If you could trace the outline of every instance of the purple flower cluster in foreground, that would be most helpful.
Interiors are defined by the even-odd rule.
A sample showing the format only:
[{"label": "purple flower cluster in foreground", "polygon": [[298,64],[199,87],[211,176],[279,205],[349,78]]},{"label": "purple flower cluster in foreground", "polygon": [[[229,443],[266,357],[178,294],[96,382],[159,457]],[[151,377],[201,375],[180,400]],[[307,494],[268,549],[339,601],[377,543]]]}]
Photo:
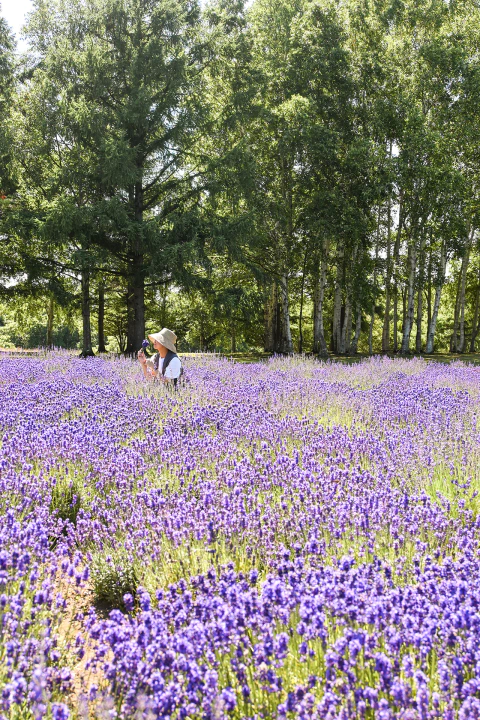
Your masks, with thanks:
[{"label": "purple flower cluster in foreground", "polygon": [[103,717],[116,718],[266,718],[392,718],[480,718],[480,430],[480,369],[458,363],[447,366],[420,361],[375,359],[352,366],[276,357],[267,363],[241,366],[212,356],[186,361],[189,383],[176,393],[143,382],[137,365],[127,360],[77,359],[59,352],[41,360],[11,358],[0,361],[0,614],[2,626],[0,716],[16,717],[21,708],[33,718]]}]

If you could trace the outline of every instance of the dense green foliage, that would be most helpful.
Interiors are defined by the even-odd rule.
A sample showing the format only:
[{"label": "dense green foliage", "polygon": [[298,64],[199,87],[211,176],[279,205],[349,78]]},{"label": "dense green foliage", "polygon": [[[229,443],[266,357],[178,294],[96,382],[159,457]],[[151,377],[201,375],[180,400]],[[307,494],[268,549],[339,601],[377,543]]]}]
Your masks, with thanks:
[{"label": "dense green foliage", "polygon": [[0,344],[71,344],[80,330],[83,354],[112,349],[135,353],[147,331],[165,324],[175,329],[185,349],[295,351],[316,353],[476,351],[480,335],[479,132],[480,68],[480,10],[475,2],[434,0],[278,0],[255,0],[245,8],[240,0],[217,0],[206,5],[190,0],[38,0],[27,26],[30,53],[19,58],[4,20],[0,22],[0,273],[1,311]]}]

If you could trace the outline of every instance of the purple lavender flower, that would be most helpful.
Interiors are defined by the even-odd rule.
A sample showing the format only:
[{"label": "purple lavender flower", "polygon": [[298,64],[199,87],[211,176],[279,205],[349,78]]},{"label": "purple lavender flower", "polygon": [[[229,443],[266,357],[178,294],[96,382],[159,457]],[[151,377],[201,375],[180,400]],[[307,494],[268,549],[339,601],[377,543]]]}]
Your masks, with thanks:
[{"label": "purple lavender flower", "polygon": [[236,699],[234,691],[229,687],[222,689],[220,696],[223,702],[224,706],[227,711],[231,711],[235,709],[236,705]]},{"label": "purple lavender flower", "polygon": [[53,720],[68,720],[70,717],[70,712],[67,706],[63,703],[52,703],[52,716]]}]

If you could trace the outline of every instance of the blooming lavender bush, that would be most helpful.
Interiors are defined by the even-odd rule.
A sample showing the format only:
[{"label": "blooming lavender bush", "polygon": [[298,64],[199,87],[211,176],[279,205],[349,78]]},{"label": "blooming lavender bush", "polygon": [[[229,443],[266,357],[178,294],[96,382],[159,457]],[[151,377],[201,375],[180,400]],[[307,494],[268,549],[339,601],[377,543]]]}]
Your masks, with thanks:
[{"label": "blooming lavender bush", "polygon": [[40,360],[8,358],[0,360],[1,504],[0,581],[2,712],[6,718],[76,717],[143,718],[461,718],[480,717],[480,529],[478,488],[480,479],[480,369],[458,363],[447,366],[416,360],[371,359],[352,366],[276,357],[267,363],[244,366],[211,356],[187,361],[188,383],[178,392],[143,382],[137,365],[129,360],[80,359],[58,352]]}]

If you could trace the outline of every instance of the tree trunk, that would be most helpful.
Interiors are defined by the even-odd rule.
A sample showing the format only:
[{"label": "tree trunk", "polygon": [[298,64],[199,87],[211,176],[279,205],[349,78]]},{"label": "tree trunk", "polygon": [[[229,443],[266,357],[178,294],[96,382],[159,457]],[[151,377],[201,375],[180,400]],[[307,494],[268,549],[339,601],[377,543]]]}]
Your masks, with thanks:
[{"label": "tree trunk", "polygon": [[394,285],[393,292],[394,302],[393,333],[393,340],[394,342],[393,349],[394,354],[398,352],[398,291],[399,279],[398,275],[400,258],[400,253],[401,237],[403,225],[403,191],[400,191],[399,198],[399,223],[396,236],[393,257],[393,271]]},{"label": "tree trunk", "polygon": [[348,355],[350,351],[351,339],[352,325],[352,321],[351,302],[348,293],[345,302],[345,306],[344,321],[342,327],[341,336],[340,353]]},{"label": "tree trunk", "polygon": [[422,331],[423,309],[423,289],[424,285],[425,251],[424,253],[425,245],[425,233],[422,231],[420,242],[419,255],[420,253],[419,264],[419,270],[417,294],[417,306],[416,329],[416,337],[415,346],[417,354],[422,352]]},{"label": "tree trunk", "polygon": [[274,353],[276,346],[277,309],[278,303],[276,282],[272,282],[267,295],[265,303],[265,313],[264,350],[268,353]]},{"label": "tree trunk", "polygon": [[459,308],[459,336],[458,353],[465,353],[465,303],[466,281],[471,249],[474,234],[474,230],[472,227],[468,235],[464,254],[462,258],[461,273]]},{"label": "tree trunk", "polygon": [[342,244],[337,253],[337,261],[335,285],[333,317],[332,342],[332,348],[335,353],[340,353],[342,346],[342,308],[343,280],[344,270],[343,265],[344,249]]},{"label": "tree trunk", "polygon": [[429,354],[433,353],[435,332],[442,290],[445,280],[446,258],[446,251],[445,242],[442,242],[440,264],[435,291],[435,296],[431,320],[428,328],[425,352]]},{"label": "tree trunk", "polygon": [[283,275],[279,283],[280,307],[281,311],[280,316],[280,332],[278,352],[284,354],[289,354],[293,353],[293,346],[291,333],[289,309],[288,290],[288,283],[286,275]]},{"label": "tree trunk", "polygon": [[[375,308],[376,304],[375,302],[376,298],[375,298],[377,279],[377,273],[380,238],[380,232],[381,210],[379,205],[378,211],[377,226],[375,249],[375,260],[373,276],[373,290],[374,296],[372,301],[370,325],[369,326],[369,354],[373,355],[373,330],[375,318]],[[389,253],[390,244],[388,240],[388,251]],[[383,337],[382,339],[382,345],[383,343]]]},{"label": "tree trunk", "polygon": [[126,350],[126,335],[119,330],[118,329],[115,333],[115,337],[118,343],[119,350],[120,354],[124,354]]},{"label": "tree trunk", "polygon": [[275,234],[277,238],[277,267],[281,273],[278,283],[279,301],[279,332],[277,352],[284,354],[293,354],[293,345],[291,333],[287,275],[285,265],[285,261],[280,250],[281,246],[285,250],[293,244],[294,227],[293,216],[293,192],[292,188],[293,178],[293,169],[291,161],[285,154],[281,156],[280,175],[286,222],[285,226],[279,221],[276,225]]},{"label": "tree trunk", "polygon": [[357,304],[357,313],[355,323],[355,334],[352,343],[351,348],[351,352],[353,355],[357,354],[358,349],[358,345],[361,329],[362,312],[360,304]]},{"label": "tree trunk", "polygon": [[81,358],[95,355],[92,347],[91,330],[90,296],[90,273],[88,269],[83,269],[81,277],[82,320],[83,324],[83,333]]},{"label": "tree trunk", "polygon": [[451,338],[450,348],[450,352],[457,352],[458,342],[458,333],[459,311],[460,288],[461,278],[461,272],[459,272],[457,282],[455,301],[453,330]]},{"label": "tree trunk", "polygon": [[131,262],[129,278],[127,315],[128,313],[127,343],[126,354],[136,354],[139,350],[145,337],[144,276],[145,272],[142,235],[143,215],[143,189],[141,181],[138,181],[130,195],[130,201],[133,205],[135,222],[137,229],[136,236],[133,241],[131,251]]},{"label": "tree trunk", "polygon": [[48,349],[53,349],[53,331],[54,309],[54,302],[53,297],[50,297],[48,302],[47,319],[47,331],[46,344]]},{"label": "tree trunk", "polygon": [[341,285],[337,283],[335,288],[332,328],[332,342],[331,346],[334,353],[339,353],[341,345],[342,312],[342,308]]},{"label": "tree trunk", "polygon": [[98,289],[98,353],[105,353],[106,352],[104,329],[105,301],[105,289],[102,281],[101,283],[100,281]]},{"label": "tree trunk", "polygon": [[130,354],[134,352],[135,319],[134,302],[134,284],[130,275],[127,284],[127,298],[126,296],[127,304],[127,342],[125,350],[126,355]]},{"label": "tree trunk", "polygon": [[427,335],[429,326],[430,328],[432,317],[432,252],[430,249],[429,258],[428,268],[427,285]]},{"label": "tree trunk", "polygon": [[408,276],[406,310],[404,313],[404,318],[401,350],[401,354],[404,355],[409,353],[410,338],[414,317],[414,299],[416,263],[416,250],[414,242],[410,242],[408,248],[408,256],[407,260],[408,268]]},{"label": "tree trunk", "polygon": [[304,280],[302,280],[301,295],[300,301],[299,324],[299,330],[298,351],[300,355],[303,351],[303,315],[304,293]]},{"label": "tree trunk", "polygon": [[161,315],[160,322],[162,327],[165,327],[167,324],[166,318],[167,314],[166,315],[167,293],[167,283],[163,283],[161,287]]},{"label": "tree trunk", "polygon": [[[390,315],[391,293],[392,268],[391,245],[391,227],[392,221],[391,214],[391,194],[389,192],[387,214],[387,232],[386,255],[386,267],[385,290],[385,309],[382,332],[382,353],[388,353],[390,349]],[[389,153],[391,159],[392,157],[392,142],[390,142],[390,146]],[[368,347],[371,348],[371,340]],[[370,354],[372,352],[370,348]]]},{"label": "tree trunk", "polygon": [[[135,352],[138,352],[142,346],[143,341],[145,338],[145,316],[144,285],[143,278],[139,273],[138,283],[134,290],[134,307],[135,329],[134,336]],[[143,255],[138,260],[138,266],[143,269]]]},{"label": "tree trunk", "polygon": [[236,331],[235,326],[232,326],[231,331],[231,353],[236,353]]},{"label": "tree trunk", "polygon": [[395,284],[393,291],[393,302],[394,300],[393,309],[393,352],[396,353],[398,352],[398,286]]},{"label": "tree trunk", "polygon": [[305,251],[302,273],[301,293],[300,302],[299,325],[299,335],[298,352],[301,354],[303,351],[303,314],[304,300],[305,278],[306,266],[308,254],[308,244]]},{"label": "tree trunk", "polygon": [[313,352],[321,357],[326,357],[328,353],[327,345],[325,339],[323,313],[323,308],[325,292],[327,271],[327,263],[328,247],[326,241],[322,247],[322,256],[320,266],[320,271],[318,280],[315,285],[314,294],[314,331]]},{"label": "tree trunk", "polygon": [[470,352],[474,354],[475,350],[476,340],[479,329],[480,300],[480,270],[479,268],[478,277],[477,288],[476,292],[474,313],[472,321],[472,331],[470,343]]},{"label": "tree trunk", "polygon": [[369,325],[368,346],[369,350],[369,354],[372,355],[373,353],[373,338],[374,316],[374,311],[375,305],[373,302],[373,305],[371,313],[371,317]]},{"label": "tree trunk", "polygon": [[130,280],[128,291],[128,302],[127,313],[128,317],[127,338],[127,343],[126,354],[136,354],[139,350],[145,337],[144,293],[144,287],[143,268],[144,260],[143,255],[136,255],[133,260],[132,265],[132,274]]}]

